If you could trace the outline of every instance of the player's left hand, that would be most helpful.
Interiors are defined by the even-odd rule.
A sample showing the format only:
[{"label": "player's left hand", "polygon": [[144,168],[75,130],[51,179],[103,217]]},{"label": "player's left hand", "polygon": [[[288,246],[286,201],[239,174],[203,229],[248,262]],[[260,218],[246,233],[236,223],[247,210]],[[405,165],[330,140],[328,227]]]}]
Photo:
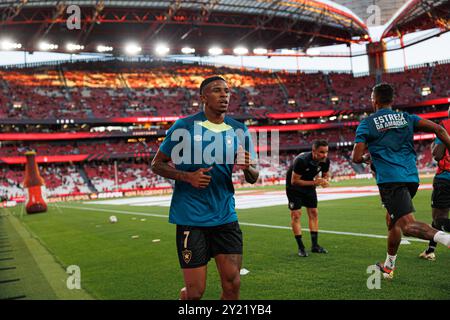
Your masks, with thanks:
[{"label": "player's left hand", "polygon": [[251,160],[251,156],[249,152],[244,150],[242,146],[239,146],[238,153],[237,151],[236,165],[238,169],[247,170],[253,163]]}]

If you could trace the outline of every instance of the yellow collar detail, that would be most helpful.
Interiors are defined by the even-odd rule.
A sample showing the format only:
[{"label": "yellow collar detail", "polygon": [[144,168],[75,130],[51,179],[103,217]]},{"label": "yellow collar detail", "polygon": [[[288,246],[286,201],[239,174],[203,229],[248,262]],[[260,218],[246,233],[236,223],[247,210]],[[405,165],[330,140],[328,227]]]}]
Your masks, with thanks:
[{"label": "yellow collar detail", "polygon": [[198,123],[203,127],[216,133],[218,133],[226,131],[231,129],[233,128],[224,122],[220,123],[222,124],[217,124],[213,123],[208,120],[201,122]]}]

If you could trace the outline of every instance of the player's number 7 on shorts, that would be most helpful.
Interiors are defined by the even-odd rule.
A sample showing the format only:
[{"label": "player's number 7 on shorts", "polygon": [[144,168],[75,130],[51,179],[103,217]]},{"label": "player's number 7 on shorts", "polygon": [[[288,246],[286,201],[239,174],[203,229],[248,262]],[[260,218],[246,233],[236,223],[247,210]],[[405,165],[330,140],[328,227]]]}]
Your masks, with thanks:
[{"label": "player's number 7 on shorts", "polygon": [[186,250],[187,246],[187,243],[190,232],[191,231],[184,231],[185,238],[184,243],[184,247]]}]

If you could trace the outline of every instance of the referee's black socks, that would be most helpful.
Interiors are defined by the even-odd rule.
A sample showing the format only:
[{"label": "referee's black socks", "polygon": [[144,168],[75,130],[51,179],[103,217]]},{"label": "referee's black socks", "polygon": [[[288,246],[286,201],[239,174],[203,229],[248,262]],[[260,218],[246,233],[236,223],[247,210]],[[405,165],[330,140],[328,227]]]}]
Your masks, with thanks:
[{"label": "referee's black socks", "polygon": [[317,247],[318,245],[318,232],[316,231],[311,231],[310,233],[311,235],[312,247]]},{"label": "referee's black socks", "polygon": [[303,243],[302,240],[302,235],[295,235],[295,238],[297,242],[298,246],[299,249],[303,249],[305,248]]}]

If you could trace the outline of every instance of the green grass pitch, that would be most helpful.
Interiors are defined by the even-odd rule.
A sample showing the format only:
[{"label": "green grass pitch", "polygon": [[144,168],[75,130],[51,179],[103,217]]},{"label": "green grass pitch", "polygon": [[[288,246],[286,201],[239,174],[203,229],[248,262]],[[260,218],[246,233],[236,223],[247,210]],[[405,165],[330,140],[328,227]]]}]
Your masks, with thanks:
[{"label": "green grass pitch", "polygon": [[[417,255],[426,247],[426,243],[416,242],[400,246],[395,277],[392,281],[381,281],[381,289],[367,289],[367,267],[378,261],[384,261],[386,253],[386,239],[325,233],[319,233],[319,243],[330,251],[327,255],[310,254],[308,258],[298,258],[296,244],[290,229],[278,229],[245,225],[250,223],[290,227],[290,215],[286,205],[255,209],[237,210],[244,236],[243,268],[249,269],[250,273],[241,277],[241,299],[248,299],[446,299],[450,299],[450,251],[442,246],[437,248],[437,262],[420,260]],[[168,223],[166,217],[137,215],[132,212],[167,216],[168,208],[101,205],[74,203],[64,203],[57,207],[51,204],[49,213],[19,217],[22,207],[17,207],[7,212],[18,216],[20,221],[51,254],[64,270],[68,265],[78,265],[81,270],[81,284],[83,289],[95,299],[178,299],[179,289],[183,286],[182,275],[177,260],[175,242],[175,226]],[[319,226],[323,230],[380,235],[386,235],[384,213],[378,196],[319,202]],[[416,208],[416,219],[431,223],[430,191],[419,191],[414,201]],[[220,283],[214,260],[208,264],[208,279],[204,299],[218,299],[220,295]],[[112,225],[108,220],[110,215],[118,216],[118,223]],[[310,247],[309,232],[304,231],[305,246]],[[302,217],[302,228],[308,227],[307,218],[305,213]],[[44,284],[36,289],[39,297],[39,288],[46,292],[51,289]],[[112,211],[127,211],[127,214]],[[52,295],[42,293],[43,297]]]}]

